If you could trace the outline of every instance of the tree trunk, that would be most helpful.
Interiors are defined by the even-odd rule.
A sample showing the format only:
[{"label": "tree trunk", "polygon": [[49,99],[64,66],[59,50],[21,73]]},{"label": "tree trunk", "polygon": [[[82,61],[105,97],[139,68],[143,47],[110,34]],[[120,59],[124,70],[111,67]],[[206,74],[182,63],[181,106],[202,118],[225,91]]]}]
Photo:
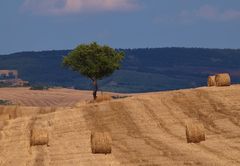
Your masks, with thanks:
[{"label": "tree trunk", "polygon": [[97,97],[97,95],[98,88],[97,81],[95,78],[93,81],[93,97],[95,101]]}]

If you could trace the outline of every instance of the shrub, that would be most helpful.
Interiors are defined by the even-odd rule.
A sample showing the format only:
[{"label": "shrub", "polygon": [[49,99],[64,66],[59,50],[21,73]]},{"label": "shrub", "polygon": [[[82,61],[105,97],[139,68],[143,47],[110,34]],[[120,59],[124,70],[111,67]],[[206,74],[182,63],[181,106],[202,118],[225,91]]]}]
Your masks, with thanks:
[{"label": "shrub", "polygon": [[0,105],[11,105],[12,104],[11,101],[7,100],[0,100]]},{"label": "shrub", "polygon": [[131,96],[123,96],[115,95],[117,96],[112,96],[112,99],[123,99]]},{"label": "shrub", "polygon": [[46,86],[41,86],[37,85],[39,86],[31,86],[30,90],[48,90],[50,88]]}]

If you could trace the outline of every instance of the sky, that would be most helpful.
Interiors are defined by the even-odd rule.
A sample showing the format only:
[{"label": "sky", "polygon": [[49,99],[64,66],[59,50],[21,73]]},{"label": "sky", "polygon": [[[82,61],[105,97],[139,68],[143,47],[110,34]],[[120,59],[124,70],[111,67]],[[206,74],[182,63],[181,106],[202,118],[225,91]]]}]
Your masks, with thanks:
[{"label": "sky", "polygon": [[138,48],[173,47],[193,47],[216,48],[240,48],[240,0],[0,0],[0,54],[5,54],[23,51],[31,51],[72,49],[80,44],[95,41],[101,44],[106,44],[115,48]]}]

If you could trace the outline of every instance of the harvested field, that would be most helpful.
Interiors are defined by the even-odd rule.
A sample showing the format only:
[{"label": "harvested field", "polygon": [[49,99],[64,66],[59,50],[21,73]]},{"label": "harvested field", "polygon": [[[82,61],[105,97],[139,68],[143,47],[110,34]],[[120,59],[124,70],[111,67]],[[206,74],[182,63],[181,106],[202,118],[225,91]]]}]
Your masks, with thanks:
[{"label": "harvested field", "polygon": [[[155,165],[177,165],[200,165],[209,166],[216,165],[220,166],[233,165],[240,165],[240,85],[226,87],[205,87],[195,89],[143,94],[127,98],[102,102],[103,103],[87,103],[78,107],[62,109],[58,108],[53,112],[39,113],[26,116],[19,114],[16,118],[5,121],[0,131],[0,165],[8,166],[45,165],[58,166],[87,165],[99,165],[103,166],[108,165],[142,165],[146,166]],[[91,131],[110,131],[112,139],[112,145],[111,154],[93,154],[91,148],[91,140],[90,142]],[[185,123],[190,120],[196,120],[204,126],[206,140],[196,144],[192,143],[187,143],[186,138]],[[48,146],[30,146],[29,142],[30,136],[29,129],[33,127],[42,126],[49,129],[49,139]]]},{"label": "harvested field", "polygon": [[[92,99],[92,92],[90,91],[84,91],[69,89],[60,88],[58,89],[40,90],[29,90],[29,88],[0,88],[0,99],[9,100],[13,102],[11,103],[18,104],[24,106],[60,106],[58,107],[67,106],[73,106],[78,102]],[[99,96],[101,96],[101,93],[99,93]],[[114,94],[112,93],[107,93],[110,94]]]}]

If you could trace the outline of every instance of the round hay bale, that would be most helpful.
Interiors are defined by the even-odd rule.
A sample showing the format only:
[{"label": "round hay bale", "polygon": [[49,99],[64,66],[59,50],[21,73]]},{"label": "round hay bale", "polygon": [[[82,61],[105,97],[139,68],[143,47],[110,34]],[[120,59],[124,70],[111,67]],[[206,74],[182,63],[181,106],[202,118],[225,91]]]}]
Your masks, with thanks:
[{"label": "round hay bale", "polygon": [[91,145],[92,153],[94,154],[98,153],[105,154],[111,153],[112,147],[111,149],[112,144],[112,140],[111,135],[109,132],[92,132],[91,135]]},{"label": "round hay bale", "polygon": [[209,87],[214,86],[216,86],[215,76],[209,76],[208,79],[208,83],[207,84]]},{"label": "round hay bale", "polygon": [[188,122],[186,125],[186,133],[187,143],[200,143],[201,141],[205,141],[205,133],[203,124],[195,122]]},{"label": "round hay bale", "polygon": [[40,145],[47,145],[49,140],[48,135],[48,131],[43,129],[32,129],[31,131],[31,135],[30,144],[31,146]]},{"label": "round hay bale", "polygon": [[230,86],[231,84],[231,79],[229,74],[227,73],[221,73],[223,74],[218,74],[215,76],[216,86]]}]

